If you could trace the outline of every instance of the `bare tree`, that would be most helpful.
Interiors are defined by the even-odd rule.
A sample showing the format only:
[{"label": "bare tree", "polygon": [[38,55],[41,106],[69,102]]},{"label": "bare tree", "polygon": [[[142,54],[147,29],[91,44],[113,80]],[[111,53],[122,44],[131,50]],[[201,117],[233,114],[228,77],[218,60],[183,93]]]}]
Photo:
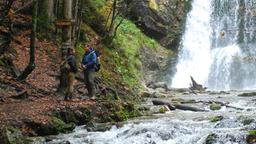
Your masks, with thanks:
[{"label": "bare tree", "polygon": [[32,24],[32,28],[30,44],[30,58],[29,63],[28,65],[18,78],[18,80],[22,81],[26,79],[28,76],[34,69],[36,65],[35,64],[35,50],[36,36],[37,22],[38,6],[38,0],[33,0],[33,9]]}]

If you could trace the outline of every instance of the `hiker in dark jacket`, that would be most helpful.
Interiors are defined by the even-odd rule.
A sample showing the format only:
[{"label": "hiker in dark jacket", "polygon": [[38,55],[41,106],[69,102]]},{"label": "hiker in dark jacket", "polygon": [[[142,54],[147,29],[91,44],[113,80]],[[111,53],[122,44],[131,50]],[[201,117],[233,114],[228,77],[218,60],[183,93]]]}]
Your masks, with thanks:
[{"label": "hiker in dark jacket", "polygon": [[66,67],[65,65],[67,72],[67,87],[65,95],[64,100],[72,99],[73,97],[73,93],[75,77],[75,73],[77,73],[78,69],[77,70],[76,60],[74,54],[75,54],[75,50],[71,48],[69,48],[67,52],[66,65],[65,63]]},{"label": "hiker in dark jacket", "polygon": [[95,78],[95,66],[97,61],[97,57],[94,49],[89,47],[86,47],[85,50],[85,54],[82,61],[82,67],[84,71],[85,84],[87,88],[89,96],[93,99],[95,99],[96,92],[94,80]]}]

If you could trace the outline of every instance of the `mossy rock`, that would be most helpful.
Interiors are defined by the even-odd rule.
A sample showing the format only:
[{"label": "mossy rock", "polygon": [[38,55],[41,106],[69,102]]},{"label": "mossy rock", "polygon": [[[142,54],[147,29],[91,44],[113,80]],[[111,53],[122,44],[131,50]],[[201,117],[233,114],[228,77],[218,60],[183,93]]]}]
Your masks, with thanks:
[{"label": "mossy rock", "polygon": [[243,93],[238,95],[238,96],[243,97],[251,97],[256,96],[256,92],[253,92],[249,93]]},{"label": "mossy rock", "polygon": [[244,125],[248,125],[254,122],[255,120],[252,118],[244,116],[240,116],[239,118],[238,116],[238,121],[239,121]]},{"label": "mossy rock", "polygon": [[243,125],[248,125],[254,122],[254,119],[246,118],[248,119],[245,119],[242,121]]},{"label": "mossy rock", "polygon": [[91,112],[90,108],[86,107],[81,107],[81,108],[74,110],[71,109],[57,110],[52,113],[53,116],[59,119],[60,119],[66,123],[73,123],[77,125],[83,125],[87,123],[91,120]]},{"label": "mossy rock", "polygon": [[28,144],[32,142],[32,141],[25,137],[21,134],[20,130],[17,129],[12,127],[5,127],[1,130],[0,137],[0,143],[3,144]]},{"label": "mossy rock", "polygon": [[87,129],[87,131],[91,132],[98,131],[99,132],[103,132],[111,129],[112,128],[112,124],[110,123],[92,123],[88,124],[85,128]]},{"label": "mossy rock", "polygon": [[247,135],[246,140],[247,143],[250,144],[255,144],[256,142],[256,130],[251,130],[247,133],[249,133],[249,135]]},{"label": "mossy rock", "polygon": [[164,106],[163,106],[159,109],[159,113],[164,113],[168,111],[168,109]]},{"label": "mossy rock", "polygon": [[224,117],[222,116],[216,116],[210,119],[212,120],[209,121],[213,122],[217,122],[223,120]]},{"label": "mossy rock", "polygon": [[218,134],[212,133],[208,135],[206,139],[205,144],[211,144],[215,143],[218,136],[216,135]]},{"label": "mossy rock", "polygon": [[210,105],[210,109],[214,111],[216,110],[220,110],[221,109],[221,105],[219,104],[213,103]]},{"label": "mossy rock", "polygon": [[46,124],[42,123],[31,122],[27,123],[29,127],[31,127],[39,136],[56,135],[60,133],[66,133],[70,132],[75,128],[75,124],[74,123],[70,123],[68,124],[61,120],[61,119],[54,117],[53,117],[51,121],[47,123]]}]

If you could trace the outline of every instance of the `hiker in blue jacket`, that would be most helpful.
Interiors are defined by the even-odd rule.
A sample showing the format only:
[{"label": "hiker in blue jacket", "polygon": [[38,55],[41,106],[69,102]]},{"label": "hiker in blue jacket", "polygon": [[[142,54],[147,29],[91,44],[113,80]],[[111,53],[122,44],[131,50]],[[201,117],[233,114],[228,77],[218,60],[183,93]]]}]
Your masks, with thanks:
[{"label": "hiker in blue jacket", "polygon": [[89,96],[93,99],[95,99],[96,92],[94,80],[95,78],[95,66],[97,62],[97,57],[94,49],[89,47],[86,47],[85,49],[85,53],[83,58],[82,61],[82,67],[84,71],[85,84],[87,88]]}]

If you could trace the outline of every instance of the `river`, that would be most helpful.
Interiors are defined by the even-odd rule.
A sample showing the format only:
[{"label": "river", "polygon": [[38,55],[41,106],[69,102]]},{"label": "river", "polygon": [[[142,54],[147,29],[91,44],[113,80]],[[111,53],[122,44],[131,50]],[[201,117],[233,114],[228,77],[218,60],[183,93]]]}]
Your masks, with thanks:
[{"label": "river", "polygon": [[[67,143],[76,144],[205,144],[209,135],[214,135],[214,139],[211,143],[218,144],[246,144],[246,136],[250,130],[256,127],[255,121],[256,97],[239,97],[238,94],[242,92],[233,91],[226,93],[218,93],[192,94],[176,94],[176,96],[172,96],[162,99],[166,101],[173,99],[177,99],[201,101],[202,102],[187,104],[188,105],[207,110],[206,112],[195,112],[180,110],[170,111],[163,114],[156,114],[152,117],[143,117],[127,121],[123,126],[118,128],[114,126],[109,130],[102,132],[89,132],[83,127],[77,127],[73,133],[56,136],[47,144],[63,144]],[[231,107],[222,106],[220,110],[213,111],[209,109],[209,104],[205,103],[210,101],[221,102],[226,104]],[[210,121],[217,116],[223,116],[222,120],[215,122]],[[152,99],[150,98],[147,103],[147,105],[152,107],[154,106],[150,103]]]}]

